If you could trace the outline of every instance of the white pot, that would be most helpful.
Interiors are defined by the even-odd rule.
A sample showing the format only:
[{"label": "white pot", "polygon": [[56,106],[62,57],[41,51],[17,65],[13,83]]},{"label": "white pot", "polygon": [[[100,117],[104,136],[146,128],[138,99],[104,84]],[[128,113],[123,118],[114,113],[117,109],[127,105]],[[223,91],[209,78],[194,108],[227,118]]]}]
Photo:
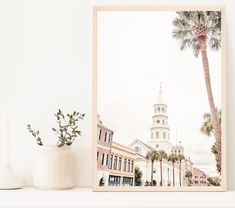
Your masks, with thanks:
[{"label": "white pot", "polygon": [[74,187],[75,183],[75,157],[71,150],[70,146],[59,147],[55,146],[51,146],[42,146],[38,147],[33,166],[33,178],[34,186],[40,189],[68,189]]}]

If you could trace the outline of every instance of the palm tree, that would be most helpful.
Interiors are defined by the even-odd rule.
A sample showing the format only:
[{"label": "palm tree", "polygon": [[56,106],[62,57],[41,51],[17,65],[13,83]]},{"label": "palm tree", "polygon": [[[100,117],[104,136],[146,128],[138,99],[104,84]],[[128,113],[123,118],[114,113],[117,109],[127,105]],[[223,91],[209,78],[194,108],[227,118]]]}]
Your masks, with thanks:
[{"label": "palm tree", "polygon": [[160,167],[160,175],[161,179],[160,186],[164,185],[163,184],[162,169],[162,163],[163,159],[167,159],[167,154],[164,150],[160,150],[158,151],[159,155]]},{"label": "palm tree", "polygon": [[186,159],[185,158],[183,154],[179,154],[178,156],[177,154],[177,159],[179,162],[179,177],[180,187],[181,185],[181,170],[182,160]]},{"label": "palm tree", "polygon": [[[204,135],[209,136],[213,133],[214,130],[211,119],[211,114],[209,113],[205,113],[203,116],[204,121],[201,128],[200,129],[200,130]],[[211,150],[211,151],[215,156],[217,170],[220,174],[221,170],[221,164],[219,162],[218,152],[217,148],[216,143],[212,145]],[[219,121],[220,125],[221,123],[221,110],[217,109],[216,108],[217,113],[217,117]]]},{"label": "palm tree", "polygon": [[174,169],[174,165],[177,160],[177,155],[172,153],[168,156],[168,161],[172,162],[173,172],[173,186],[175,186],[175,176]]},{"label": "palm tree", "polygon": [[207,93],[211,115],[212,125],[213,125],[216,144],[216,147],[218,151],[218,161],[221,165],[221,127],[218,119],[216,115],[216,110],[214,102],[211,84],[209,68],[209,64],[207,54],[207,46],[214,50],[218,50],[220,48],[221,36],[221,12],[217,11],[181,11],[176,13],[179,15],[174,19],[173,24],[175,28],[173,31],[173,37],[180,41],[180,49],[183,50],[188,47],[188,48],[192,48],[193,52],[196,57],[201,53],[204,72],[204,76]]},{"label": "palm tree", "polygon": [[214,143],[211,148],[211,152],[215,155],[216,164],[216,168],[219,173],[221,172],[221,167],[219,162],[218,161],[218,152],[216,146],[216,144]]},{"label": "palm tree", "polygon": [[[213,130],[214,132],[213,124],[212,126],[211,114],[207,112],[208,113],[204,113],[203,116],[203,120],[204,120],[202,125],[200,129],[200,130],[204,135],[209,136],[214,133]],[[220,110],[217,108],[216,107],[217,117],[218,118],[220,125],[221,123],[221,110]]]},{"label": "palm tree", "polygon": [[203,134],[207,136],[211,136],[211,135],[213,131],[213,127],[211,119],[211,114],[209,113],[204,113],[203,115],[203,119],[204,121],[200,129],[200,130]]},{"label": "palm tree", "polygon": [[146,159],[151,161],[151,185],[153,185],[153,172],[154,162],[155,160],[159,160],[159,152],[155,150],[150,150],[152,151],[148,151],[146,157],[145,157]]},{"label": "palm tree", "polygon": [[188,182],[188,186],[191,186],[192,182],[192,176],[193,176],[191,171],[186,171],[185,174],[186,179],[187,177]]}]

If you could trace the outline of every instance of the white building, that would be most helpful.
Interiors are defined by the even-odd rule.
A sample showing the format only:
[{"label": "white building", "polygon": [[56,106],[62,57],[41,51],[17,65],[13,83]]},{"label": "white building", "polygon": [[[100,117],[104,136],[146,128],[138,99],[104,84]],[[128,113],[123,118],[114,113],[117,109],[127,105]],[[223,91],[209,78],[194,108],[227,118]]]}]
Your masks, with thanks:
[{"label": "white building", "polygon": [[172,145],[171,149],[171,153],[176,154],[176,155],[183,154],[184,156],[184,149],[180,142],[178,142],[180,143],[176,145]]},{"label": "white building", "polygon": [[[128,146],[136,152],[135,165],[139,167],[142,172],[143,176],[142,177],[143,185],[151,181],[151,162],[145,158],[147,152],[154,150],[164,150],[168,155],[172,153],[177,155],[180,154],[184,154],[184,149],[181,144],[177,144],[173,146],[170,142],[170,129],[168,123],[167,106],[163,99],[162,87],[160,86],[157,103],[154,106],[154,113],[152,117],[152,121],[153,121],[152,125],[150,129],[151,137],[150,141],[146,144],[141,141],[137,139]],[[173,186],[173,163],[166,160],[162,160],[162,168],[163,186]],[[186,159],[181,162],[181,182],[182,186],[187,185],[187,180],[185,177],[185,172],[188,170],[192,171],[192,163],[188,157],[184,157]],[[153,179],[158,187],[160,183],[160,161],[155,161],[153,169]],[[174,174],[175,186],[180,186],[179,169],[180,165],[178,161],[174,165]]]},{"label": "white building", "polygon": [[[147,182],[151,182],[151,161],[146,159],[145,157],[148,151],[154,150],[157,149],[150,146],[151,145],[146,144],[141,141],[138,139],[131,143],[129,147],[133,148],[136,153],[135,164],[135,166],[138,166],[142,172],[142,177],[143,185],[147,184],[145,183]],[[167,161],[168,160],[163,160],[162,166],[163,186],[173,186],[173,174],[172,163]],[[153,179],[157,186],[159,186],[160,182],[160,164],[159,160],[154,162],[153,173]],[[174,167],[175,177],[175,185],[179,185],[179,166],[176,162],[175,165],[175,169]]]},{"label": "white building", "polygon": [[167,106],[164,102],[163,97],[162,87],[160,85],[160,88],[157,102],[154,106],[154,114],[152,117],[152,125],[150,129],[151,133],[151,140],[147,143],[152,147],[158,149],[165,150],[166,153],[169,154],[171,153],[170,134],[170,130],[168,125]]}]

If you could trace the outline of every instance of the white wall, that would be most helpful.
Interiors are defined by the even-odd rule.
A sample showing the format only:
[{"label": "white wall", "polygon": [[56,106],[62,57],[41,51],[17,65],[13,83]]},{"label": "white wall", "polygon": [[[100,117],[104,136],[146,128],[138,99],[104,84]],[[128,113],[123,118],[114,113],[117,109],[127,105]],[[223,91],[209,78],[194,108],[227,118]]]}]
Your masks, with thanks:
[{"label": "white wall", "polygon": [[36,1],[32,0],[6,0],[0,2],[0,110],[7,112],[11,117],[12,126],[11,139],[11,162],[15,169],[25,176],[27,185],[31,185],[31,157],[34,151],[35,143],[26,130],[26,124],[30,122],[36,128],[40,128],[42,135],[51,142],[56,142],[54,135],[49,131],[53,121],[53,115],[59,107],[67,112],[77,109],[87,114],[86,118],[81,124],[83,135],[74,147],[77,153],[77,186],[90,186],[92,181],[92,143],[91,134],[92,114],[91,110],[92,102],[92,9],[92,5],[123,4],[174,4],[197,4],[226,5],[227,39],[227,104],[228,116],[227,120],[228,156],[228,189],[235,189],[235,167],[234,162],[235,154],[233,150],[235,146],[235,131],[233,127],[235,120],[235,111],[232,106],[235,106],[235,93],[234,71],[235,43],[234,39],[235,29],[235,1],[229,0],[186,0],[182,1],[178,0],[111,0],[94,1],[88,0],[40,0]]}]

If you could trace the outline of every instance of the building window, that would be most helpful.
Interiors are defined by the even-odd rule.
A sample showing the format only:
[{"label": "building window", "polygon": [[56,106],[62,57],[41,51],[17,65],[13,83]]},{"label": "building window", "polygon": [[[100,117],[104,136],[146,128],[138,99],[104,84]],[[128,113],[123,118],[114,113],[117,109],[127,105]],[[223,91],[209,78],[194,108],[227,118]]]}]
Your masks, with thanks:
[{"label": "building window", "polygon": [[110,132],[108,142],[109,144],[111,141],[111,136],[112,134]]},{"label": "building window", "polygon": [[131,171],[133,174],[134,168],[134,161],[132,159],[131,164]]},{"label": "building window", "polygon": [[108,168],[112,169],[113,159],[113,155],[111,155],[110,160],[110,167]]},{"label": "building window", "polygon": [[164,109],[163,107],[162,110],[163,114],[165,110]]},{"label": "building window", "polygon": [[120,186],[120,182],[121,176],[116,176],[110,175],[109,178],[109,186]]},{"label": "building window", "polygon": [[154,145],[157,147],[155,148],[159,148],[159,145],[158,144]]},{"label": "building window", "polygon": [[198,181],[195,181],[195,184],[198,184]]},{"label": "building window", "polygon": [[130,172],[130,160],[128,160],[128,170],[126,171]]},{"label": "building window", "polygon": [[118,170],[121,171],[122,161],[122,157],[119,157]]},{"label": "building window", "polygon": [[97,150],[97,162],[99,158],[99,152]]},{"label": "building window", "polygon": [[158,112],[160,112],[160,107],[158,107]]},{"label": "building window", "polygon": [[166,138],[166,132],[163,132],[163,138]]},{"label": "building window", "polygon": [[160,120],[157,120],[156,123],[159,124],[160,122]]},{"label": "building window", "polygon": [[159,138],[159,132],[156,132],[156,138]]},{"label": "building window", "polygon": [[102,130],[100,128],[99,133],[99,141],[101,138]]},{"label": "building window", "polygon": [[116,170],[117,168],[117,156],[114,157],[114,162],[113,169]]},{"label": "building window", "polygon": [[164,126],[164,122],[165,122],[163,118],[162,123]]},{"label": "building window", "polygon": [[104,165],[105,155],[105,153],[103,153],[102,156],[102,165]]},{"label": "building window", "polygon": [[177,150],[175,150],[175,154],[177,154]]},{"label": "building window", "polygon": [[108,166],[109,162],[109,155],[107,153],[106,160],[106,166]]},{"label": "building window", "polygon": [[126,162],[127,164],[127,159],[124,159],[124,162],[123,171],[126,171],[126,164],[127,166]]},{"label": "building window", "polygon": [[107,132],[105,132],[105,138],[104,140],[106,143],[107,139]]},{"label": "building window", "polygon": [[178,151],[179,155],[181,153],[179,149]]},{"label": "building window", "polygon": [[107,134],[106,142],[109,143],[109,139],[110,133],[108,131]]}]

